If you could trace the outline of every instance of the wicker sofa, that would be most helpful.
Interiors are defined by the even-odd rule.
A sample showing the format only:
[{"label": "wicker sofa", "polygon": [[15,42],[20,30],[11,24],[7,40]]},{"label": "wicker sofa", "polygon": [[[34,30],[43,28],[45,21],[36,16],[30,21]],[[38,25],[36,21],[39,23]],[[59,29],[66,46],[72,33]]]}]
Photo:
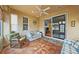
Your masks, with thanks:
[{"label": "wicker sofa", "polygon": [[62,54],[79,54],[79,40],[67,40],[67,38],[64,42],[63,47],[61,53]]},{"label": "wicker sofa", "polygon": [[33,32],[29,31],[23,31],[22,35],[25,35],[28,40],[31,41],[35,40],[39,38],[41,38],[41,33],[38,31],[31,31]]}]

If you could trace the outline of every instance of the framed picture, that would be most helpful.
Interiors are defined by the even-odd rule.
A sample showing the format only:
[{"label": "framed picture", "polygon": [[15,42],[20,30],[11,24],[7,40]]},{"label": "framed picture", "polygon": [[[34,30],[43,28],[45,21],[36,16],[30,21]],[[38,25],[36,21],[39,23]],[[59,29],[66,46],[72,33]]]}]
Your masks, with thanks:
[{"label": "framed picture", "polygon": [[73,21],[75,20],[71,21],[71,26],[74,27],[75,27],[75,21]]},{"label": "framed picture", "polygon": [[37,21],[34,20],[33,23],[35,26],[37,23]]}]

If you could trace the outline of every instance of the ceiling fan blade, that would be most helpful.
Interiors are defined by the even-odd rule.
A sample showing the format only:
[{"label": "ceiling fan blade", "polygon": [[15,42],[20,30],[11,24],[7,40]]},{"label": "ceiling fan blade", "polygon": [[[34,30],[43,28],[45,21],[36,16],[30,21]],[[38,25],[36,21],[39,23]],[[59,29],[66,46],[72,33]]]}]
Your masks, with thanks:
[{"label": "ceiling fan blade", "polygon": [[49,14],[47,12],[43,12],[45,14]]},{"label": "ceiling fan blade", "polygon": [[44,11],[46,11],[50,9],[50,7],[48,7],[43,10]]},{"label": "ceiling fan blade", "polygon": [[38,11],[34,11],[33,9],[32,13],[40,13]]},{"label": "ceiling fan blade", "polygon": [[41,11],[41,8],[37,6],[35,7],[39,10],[37,11]]}]

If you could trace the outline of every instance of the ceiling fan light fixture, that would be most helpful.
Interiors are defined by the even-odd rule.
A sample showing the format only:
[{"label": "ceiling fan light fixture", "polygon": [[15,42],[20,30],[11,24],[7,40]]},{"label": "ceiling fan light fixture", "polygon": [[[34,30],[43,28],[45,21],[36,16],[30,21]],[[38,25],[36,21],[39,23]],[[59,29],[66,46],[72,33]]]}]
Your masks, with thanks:
[{"label": "ceiling fan light fixture", "polygon": [[50,7],[44,8],[46,9],[41,9],[41,6],[36,6],[36,10],[34,11],[33,9],[32,13],[40,14],[39,15],[35,17],[41,17],[43,15],[41,14],[46,14],[47,15],[49,13],[45,12],[50,9]]}]

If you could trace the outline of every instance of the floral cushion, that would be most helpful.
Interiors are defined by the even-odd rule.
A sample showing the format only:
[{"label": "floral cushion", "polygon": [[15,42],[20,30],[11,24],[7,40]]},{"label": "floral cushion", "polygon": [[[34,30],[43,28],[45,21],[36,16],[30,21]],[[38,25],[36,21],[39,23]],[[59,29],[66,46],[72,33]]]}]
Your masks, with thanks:
[{"label": "floral cushion", "polygon": [[66,54],[78,54],[79,52],[79,40],[65,40],[64,43],[61,53]]}]

